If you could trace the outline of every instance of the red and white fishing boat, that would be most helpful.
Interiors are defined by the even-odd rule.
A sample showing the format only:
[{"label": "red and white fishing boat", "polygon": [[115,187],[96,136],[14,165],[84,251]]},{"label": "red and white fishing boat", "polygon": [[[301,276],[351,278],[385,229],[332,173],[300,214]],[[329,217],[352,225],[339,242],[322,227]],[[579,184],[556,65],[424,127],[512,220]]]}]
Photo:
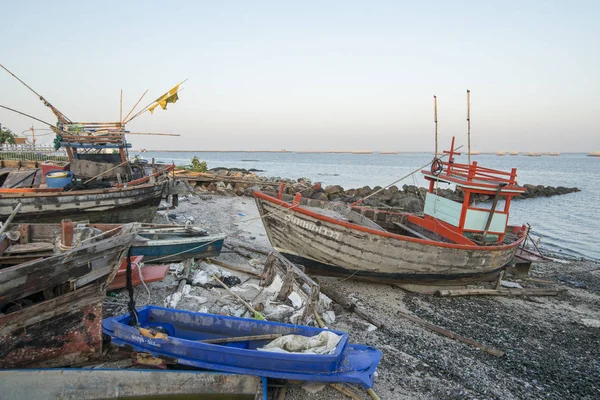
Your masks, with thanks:
[{"label": "red and white fishing boat", "polygon": [[[271,244],[289,259],[305,266],[307,272],[319,275],[332,275],[364,280],[398,283],[411,290],[430,291],[437,287],[458,286],[474,282],[491,282],[497,279],[501,271],[513,263],[518,246],[526,239],[528,227],[508,225],[509,211],[512,198],[526,191],[516,183],[517,173],[515,168],[508,172],[484,168],[477,163],[463,164],[455,162],[454,156],[461,153],[447,151],[448,162],[435,157],[430,169],[421,171],[429,185],[422,215],[416,215],[341,204],[284,195],[282,188],[276,196],[260,192],[253,192]],[[463,200],[459,202],[436,195],[439,183],[453,184],[464,193]],[[494,201],[487,207],[473,205],[471,199],[474,194],[488,195]]]}]

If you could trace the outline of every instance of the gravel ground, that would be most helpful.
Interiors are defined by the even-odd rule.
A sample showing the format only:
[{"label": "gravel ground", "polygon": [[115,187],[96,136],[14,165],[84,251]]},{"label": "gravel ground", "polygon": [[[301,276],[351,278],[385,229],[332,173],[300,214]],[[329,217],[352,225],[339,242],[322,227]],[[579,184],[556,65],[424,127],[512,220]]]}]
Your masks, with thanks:
[{"label": "gravel ground", "polygon": [[[349,332],[351,341],[377,347],[384,353],[373,390],[383,399],[600,399],[600,264],[587,261],[557,260],[552,262],[534,265],[529,276],[537,280],[519,281],[525,287],[548,287],[569,289],[566,293],[553,297],[440,297],[409,293],[389,285],[364,283],[336,278],[321,278],[322,282],[351,298],[371,315],[385,324],[383,329],[370,330],[370,325],[355,315],[335,306],[337,320],[329,327]],[[181,198],[178,209],[158,216],[156,221],[182,223],[189,219],[213,233],[224,232],[232,239],[257,247],[269,245],[253,199],[241,197],[224,197],[202,194]],[[505,355],[499,358],[465,344],[429,331],[401,317],[400,312],[413,315],[491,347],[504,351]],[[328,386],[314,395],[299,387],[288,389],[286,399],[343,399],[348,398]],[[150,303],[161,305],[165,297],[176,289],[177,281],[172,275],[164,281],[150,284]],[[248,259],[235,254],[223,253],[219,259],[228,263],[248,266]],[[193,299],[182,301],[178,307],[197,310],[201,307]],[[124,312],[124,307],[107,303],[107,314]],[[123,291],[110,301],[123,303],[127,297]],[[363,399],[369,398],[365,391],[355,387],[354,391]],[[136,296],[141,302],[148,295],[140,288]],[[204,289],[194,289],[194,295],[205,296]]]}]

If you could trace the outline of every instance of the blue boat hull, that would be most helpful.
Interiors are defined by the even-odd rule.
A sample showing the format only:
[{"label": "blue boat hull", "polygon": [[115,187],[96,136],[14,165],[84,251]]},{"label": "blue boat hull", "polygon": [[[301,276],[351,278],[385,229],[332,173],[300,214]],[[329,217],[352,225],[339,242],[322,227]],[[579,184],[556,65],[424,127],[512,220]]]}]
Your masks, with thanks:
[{"label": "blue boat hull", "polygon": [[342,337],[333,354],[324,355],[318,354],[280,353],[257,351],[256,348],[264,346],[270,340],[238,342],[220,345],[197,342],[201,340],[225,337],[248,336],[279,333],[283,335],[292,334],[311,336],[318,335],[324,329],[287,324],[213,315],[148,306],[138,310],[141,328],[163,328],[168,334],[167,338],[150,338],[141,334],[137,328],[129,326],[129,316],[114,317],[103,321],[103,331],[110,336],[114,345],[123,346],[177,363],[206,369],[275,378],[307,381],[356,383],[366,387],[371,387],[373,383],[373,375],[381,357],[381,352],[368,346],[347,344],[348,335],[342,332],[332,331]]},{"label": "blue boat hull", "polygon": [[144,262],[158,261],[165,262],[179,262],[189,258],[201,259],[211,257],[217,257],[221,252],[224,241],[224,237],[204,236],[206,237],[186,238],[177,238],[162,240],[153,240],[146,242],[136,242],[131,246],[131,256],[144,256]]}]

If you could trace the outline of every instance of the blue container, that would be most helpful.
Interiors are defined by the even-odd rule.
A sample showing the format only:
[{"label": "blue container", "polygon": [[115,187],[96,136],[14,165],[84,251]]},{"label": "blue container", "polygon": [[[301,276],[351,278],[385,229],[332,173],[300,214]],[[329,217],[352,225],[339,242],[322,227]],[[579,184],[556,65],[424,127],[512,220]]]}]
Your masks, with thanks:
[{"label": "blue container", "polygon": [[[47,188],[63,188],[67,185],[71,183],[73,178],[73,175],[71,171],[51,171],[45,174]],[[66,174],[66,176],[62,175]]]}]

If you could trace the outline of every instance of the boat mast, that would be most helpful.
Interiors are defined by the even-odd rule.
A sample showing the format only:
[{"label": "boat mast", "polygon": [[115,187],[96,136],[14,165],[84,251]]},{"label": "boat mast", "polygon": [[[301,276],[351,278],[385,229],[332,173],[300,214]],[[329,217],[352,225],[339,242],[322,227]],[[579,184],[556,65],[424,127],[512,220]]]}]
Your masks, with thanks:
[{"label": "boat mast", "polygon": [[471,162],[471,154],[470,133],[470,90],[467,89],[467,113],[468,133],[468,163],[470,166]]},{"label": "boat mast", "polygon": [[436,95],[433,96],[434,100],[434,113],[435,133],[435,158],[437,158],[438,154],[438,127],[437,108],[437,99]]}]

